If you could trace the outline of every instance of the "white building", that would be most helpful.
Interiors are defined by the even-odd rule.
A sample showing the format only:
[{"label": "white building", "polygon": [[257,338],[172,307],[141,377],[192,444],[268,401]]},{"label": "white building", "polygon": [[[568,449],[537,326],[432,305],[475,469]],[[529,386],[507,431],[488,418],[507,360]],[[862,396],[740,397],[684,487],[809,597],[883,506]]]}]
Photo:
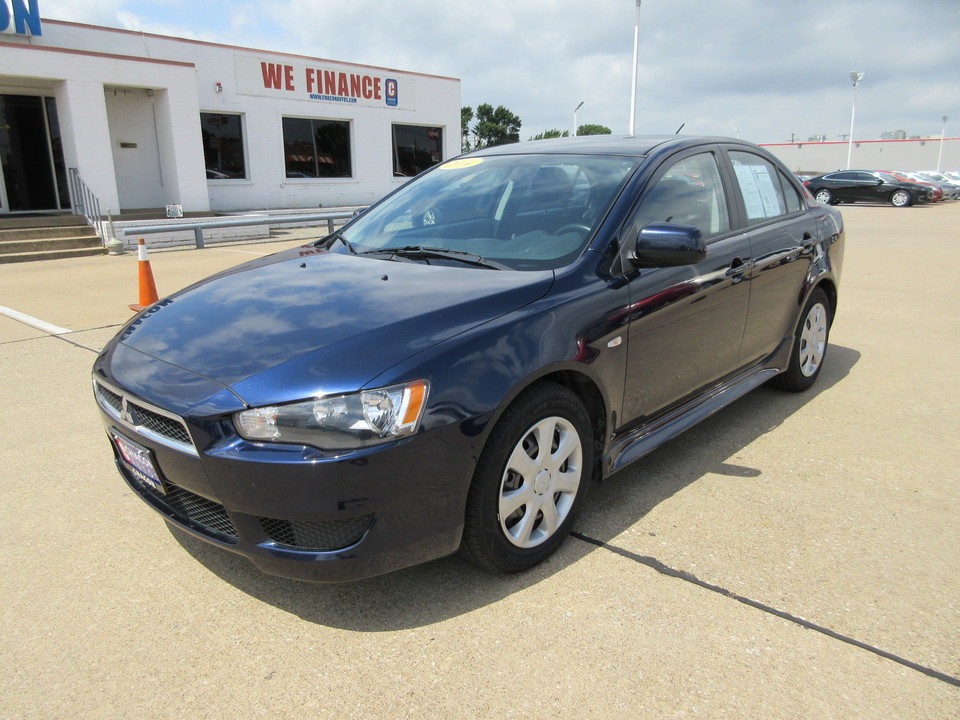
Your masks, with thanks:
[{"label": "white building", "polygon": [[106,213],[181,204],[184,211],[221,211],[367,204],[395,188],[403,179],[460,152],[460,82],[456,79],[39,18],[36,0],[0,0],[0,26],[8,25],[0,43],[0,213],[69,209],[68,170],[74,167]]}]

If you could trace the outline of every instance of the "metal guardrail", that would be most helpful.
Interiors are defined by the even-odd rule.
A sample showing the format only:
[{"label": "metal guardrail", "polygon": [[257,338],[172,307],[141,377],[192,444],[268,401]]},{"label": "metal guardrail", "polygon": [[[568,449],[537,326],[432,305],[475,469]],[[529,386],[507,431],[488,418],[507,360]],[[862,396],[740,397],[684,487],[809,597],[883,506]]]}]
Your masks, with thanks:
[{"label": "metal guardrail", "polygon": [[123,228],[122,232],[125,237],[136,235],[193,230],[197,250],[205,247],[203,236],[203,230],[208,229],[247,226],[291,224],[326,220],[328,233],[334,232],[334,221],[338,219],[348,219],[354,216],[354,212],[342,212],[338,213],[326,213],[310,215],[286,216],[275,216],[241,220],[186,223],[177,223]]},{"label": "metal guardrail", "polygon": [[101,214],[99,200],[82,180],[76,167],[70,167],[68,171],[68,186],[72,208],[75,213],[82,214],[104,244],[106,241],[104,230],[104,225]]}]

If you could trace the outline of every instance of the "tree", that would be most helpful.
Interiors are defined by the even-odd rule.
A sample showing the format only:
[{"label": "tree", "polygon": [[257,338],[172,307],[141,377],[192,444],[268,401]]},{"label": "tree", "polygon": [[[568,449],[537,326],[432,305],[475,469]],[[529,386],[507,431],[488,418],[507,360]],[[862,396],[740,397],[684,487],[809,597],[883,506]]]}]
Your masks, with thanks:
[{"label": "tree", "polygon": [[461,107],[461,146],[462,152],[469,152],[471,149],[469,123],[474,119],[474,113],[472,108],[467,106]]},{"label": "tree", "polygon": [[580,125],[577,132],[578,136],[587,135],[607,135],[612,134],[611,129],[605,126],[597,124],[585,124]]},{"label": "tree", "polygon": [[568,137],[569,135],[569,131],[561,131],[558,129],[551,129],[530,138],[531,141],[538,140],[555,138]]},{"label": "tree", "polygon": [[477,123],[472,127],[475,140],[474,148],[477,149],[519,142],[519,131],[522,123],[520,118],[501,105],[495,109],[489,104],[478,105],[476,112]]}]

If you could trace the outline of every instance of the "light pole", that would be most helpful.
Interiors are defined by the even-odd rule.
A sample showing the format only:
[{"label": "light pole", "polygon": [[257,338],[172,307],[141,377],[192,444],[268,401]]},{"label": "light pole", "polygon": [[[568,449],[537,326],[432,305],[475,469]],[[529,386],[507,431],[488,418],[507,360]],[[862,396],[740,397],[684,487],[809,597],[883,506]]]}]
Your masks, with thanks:
[{"label": "light pole", "polygon": [[938,155],[937,172],[941,172],[942,159],[942,155],[945,132],[945,125],[948,119],[948,115],[942,115],[942,129],[941,134],[940,145]]},{"label": "light pole", "polygon": [[632,77],[629,134],[632,136],[636,134],[636,111],[637,91],[638,69],[639,26],[641,0],[636,0],[635,24],[633,48],[633,60]]},{"label": "light pole", "polygon": [[577,112],[583,105],[585,101],[581,101],[574,109],[573,114],[573,136],[576,137],[578,133]]},{"label": "light pole", "polygon": [[850,130],[848,141],[848,152],[846,169],[850,169],[851,165],[853,138],[854,121],[855,113],[856,89],[863,77],[864,73],[851,70],[849,74],[853,84],[853,95]]}]

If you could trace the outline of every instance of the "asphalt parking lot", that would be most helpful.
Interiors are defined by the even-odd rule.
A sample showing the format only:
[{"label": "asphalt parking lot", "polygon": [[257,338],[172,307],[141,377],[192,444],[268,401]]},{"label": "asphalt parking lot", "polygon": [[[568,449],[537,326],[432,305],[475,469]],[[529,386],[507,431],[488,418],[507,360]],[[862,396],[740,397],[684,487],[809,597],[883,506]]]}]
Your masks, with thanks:
[{"label": "asphalt parking lot", "polygon": [[[960,353],[960,203],[930,207],[845,206],[847,245],[839,308],[824,371],[811,392],[792,396],[764,386],[594,489],[572,537],[549,562],[524,575],[497,579],[453,557],[352,585],[311,585],[262,575],[248,563],[170,529],[121,482],[95,408],[88,375],[96,353],[127,318],[137,297],[136,254],[0,266],[0,306],[43,322],[39,327],[0,313],[0,591],[5,599],[0,614],[0,718],[278,718],[634,718],[677,717],[794,718],[957,718],[960,714],[960,391],[956,360]],[[151,253],[151,263],[161,295],[223,268],[295,243],[285,242]]]}]

